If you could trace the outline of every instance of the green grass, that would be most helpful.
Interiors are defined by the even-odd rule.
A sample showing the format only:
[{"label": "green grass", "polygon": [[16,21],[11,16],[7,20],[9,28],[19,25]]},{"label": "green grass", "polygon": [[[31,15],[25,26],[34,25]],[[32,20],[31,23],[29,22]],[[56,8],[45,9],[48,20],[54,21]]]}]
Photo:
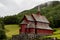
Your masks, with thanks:
[{"label": "green grass", "polygon": [[19,26],[17,25],[5,25],[6,33],[7,37],[12,37],[12,35],[20,34],[19,33]]},{"label": "green grass", "polygon": [[60,39],[60,28],[55,28],[55,30],[56,30],[52,36],[53,37],[58,37],[56,38]]},{"label": "green grass", "polygon": [[53,34],[52,36],[47,36],[50,37],[55,37],[59,39],[60,39],[60,28],[54,28],[54,30],[56,30]]}]

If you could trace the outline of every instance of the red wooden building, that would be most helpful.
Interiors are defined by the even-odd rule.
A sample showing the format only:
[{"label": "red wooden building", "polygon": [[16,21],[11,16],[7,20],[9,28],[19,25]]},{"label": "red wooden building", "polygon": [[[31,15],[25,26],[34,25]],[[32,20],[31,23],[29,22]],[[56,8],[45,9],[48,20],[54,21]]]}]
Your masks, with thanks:
[{"label": "red wooden building", "polygon": [[50,23],[49,22],[46,18],[45,16],[40,15],[39,11],[37,14],[25,15],[24,16],[21,23],[20,22],[21,27],[20,32],[21,33],[33,34],[46,35],[52,35],[53,33],[53,29],[50,27],[49,26]]}]

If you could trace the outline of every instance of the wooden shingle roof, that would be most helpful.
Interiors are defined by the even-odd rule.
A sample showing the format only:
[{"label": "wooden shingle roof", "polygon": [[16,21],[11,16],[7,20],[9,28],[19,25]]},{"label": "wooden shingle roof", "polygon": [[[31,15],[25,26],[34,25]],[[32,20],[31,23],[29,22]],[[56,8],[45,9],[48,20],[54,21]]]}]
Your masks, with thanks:
[{"label": "wooden shingle roof", "polygon": [[[42,16],[42,15],[32,14],[32,15],[25,15],[28,21],[29,20],[29,21],[38,21],[39,22],[49,23],[49,22],[45,16]],[[32,16],[34,16],[32,17]],[[34,18],[33,18],[34,17]],[[34,19],[35,19],[35,20]]]},{"label": "wooden shingle roof", "polygon": [[35,14],[32,14],[36,21],[40,22],[49,23],[49,21],[45,18],[47,17]]},{"label": "wooden shingle roof", "polygon": [[19,24],[26,24],[28,23],[24,20]]},{"label": "wooden shingle roof", "polygon": [[36,26],[36,28],[40,29],[44,29],[53,30],[51,27],[47,26],[43,26],[39,25],[41,26]]},{"label": "wooden shingle roof", "polygon": [[27,19],[27,20],[31,21],[35,21],[34,20],[31,15],[25,15]]},{"label": "wooden shingle roof", "polygon": [[52,28],[48,26],[37,25],[30,23],[32,24],[28,24],[27,27],[28,28],[35,28],[42,29],[53,30]]},{"label": "wooden shingle roof", "polygon": [[39,14],[34,14],[30,15],[25,15],[26,19],[30,21],[34,21],[33,22],[35,21],[45,23],[49,23],[49,22],[46,17]]}]

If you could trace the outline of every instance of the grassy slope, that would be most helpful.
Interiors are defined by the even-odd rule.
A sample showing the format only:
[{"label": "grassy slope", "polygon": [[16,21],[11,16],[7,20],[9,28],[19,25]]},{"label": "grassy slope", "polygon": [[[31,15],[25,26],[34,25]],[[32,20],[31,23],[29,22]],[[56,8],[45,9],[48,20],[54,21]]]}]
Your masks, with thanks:
[{"label": "grassy slope", "polygon": [[19,33],[19,29],[18,25],[5,25],[6,31],[7,38],[8,37],[12,37],[12,35],[20,34]]},{"label": "grassy slope", "polygon": [[56,30],[52,36],[50,37],[58,37],[56,38],[60,39],[60,28],[56,28],[53,30]]}]

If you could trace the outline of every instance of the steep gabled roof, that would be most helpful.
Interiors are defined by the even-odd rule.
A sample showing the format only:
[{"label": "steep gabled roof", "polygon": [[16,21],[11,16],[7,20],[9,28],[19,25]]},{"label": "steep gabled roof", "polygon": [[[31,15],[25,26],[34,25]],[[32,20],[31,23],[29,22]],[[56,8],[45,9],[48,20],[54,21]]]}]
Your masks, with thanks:
[{"label": "steep gabled roof", "polygon": [[19,24],[26,24],[28,23],[24,20]]},{"label": "steep gabled roof", "polygon": [[48,26],[36,25],[33,23],[30,24],[29,25],[28,23],[27,28],[35,28],[42,29],[53,30],[52,28]]},{"label": "steep gabled roof", "polygon": [[31,21],[35,21],[34,20],[31,15],[25,15],[27,19],[27,20]]},{"label": "steep gabled roof", "polygon": [[46,23],[50,23],[49,22],[45,16],[34,14],[30,15],[25,15],[26,19],[30,21],[34,21]]},{"label": "steep gabled roof", "polygon": [[49,23],[49,22],[46,18],[45,16],[34,14],[32,14],[36,21],[41,22]]},{"label": "steep gabled roof", "polygon": [[36,26],[36,28],[40,29],[44,29],[53,30],[51,27],[47,26],[43,26],[39,25],[41,26]]}]

